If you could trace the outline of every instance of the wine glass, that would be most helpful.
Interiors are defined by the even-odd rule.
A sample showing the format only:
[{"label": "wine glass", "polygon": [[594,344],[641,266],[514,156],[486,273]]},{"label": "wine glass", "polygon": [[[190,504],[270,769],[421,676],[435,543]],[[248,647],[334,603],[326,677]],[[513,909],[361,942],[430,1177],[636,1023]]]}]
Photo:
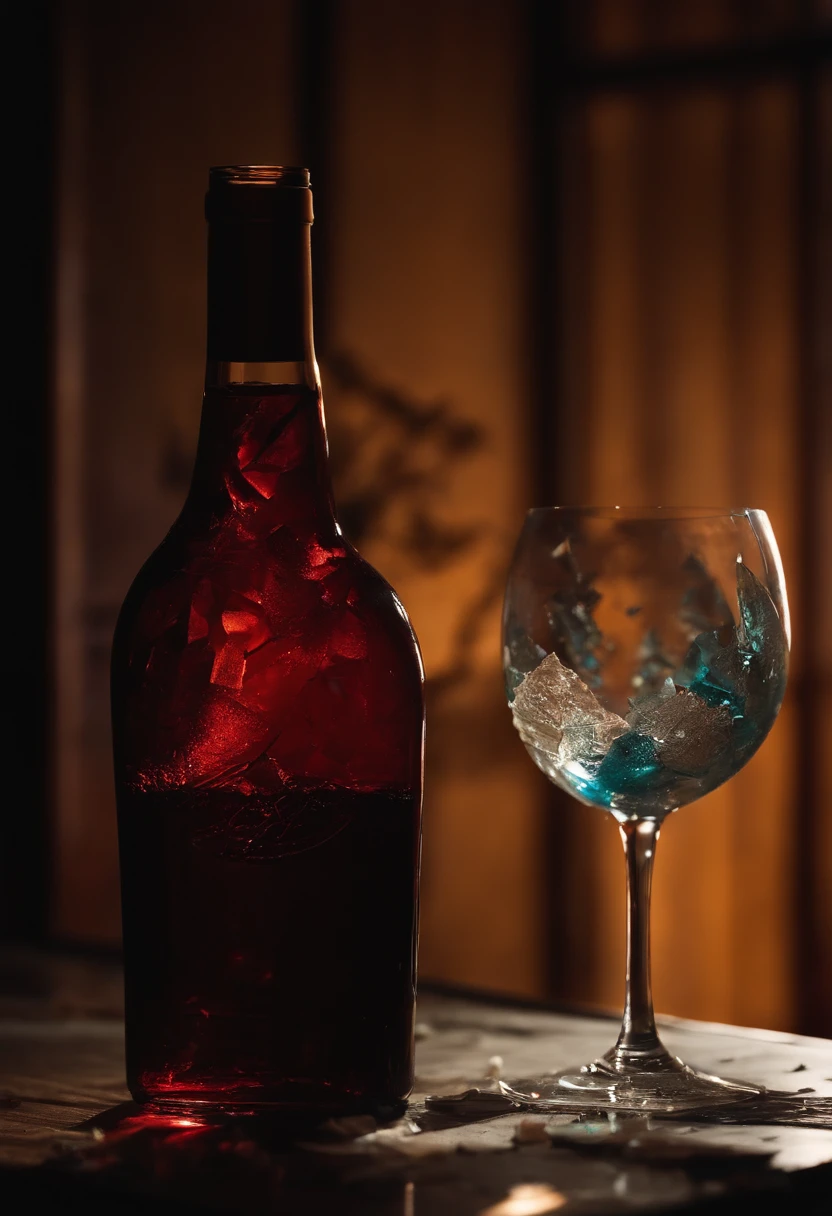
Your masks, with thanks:
[{"label": "wine glass", "polygon": [[504,665],[507,695],[516,727],[531,757],[548,778],[585,804],[608,810],[618,823],[625,853],[628,885],[626,997],[618,1042],[601,1060],[541,1077],[500,1083],[507,1097],[537,1108],[562,1107],[649,1111],[687,1110],[752,1097],[762,1089],[698,1072],[669,1053],[657,1036],[651,995],[649,909],[653,859],[661,825],[671,812],[713,790],[734,775],[755,753],[777,717],[785,689],[790,633],[783,570],[774,535],[765,512],[751,509],[554,507],[530,510],[523,525],[508,580],[504,610]]}]

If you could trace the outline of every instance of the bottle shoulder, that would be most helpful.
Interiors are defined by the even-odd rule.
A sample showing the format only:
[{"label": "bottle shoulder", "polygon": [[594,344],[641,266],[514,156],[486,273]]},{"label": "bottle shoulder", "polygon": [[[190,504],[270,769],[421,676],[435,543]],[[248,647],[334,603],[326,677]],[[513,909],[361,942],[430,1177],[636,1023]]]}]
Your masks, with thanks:
[{"label": "bottle shoulder", "polygon": [[184,538],[175,528],[142,568],[125,602],[114,642],[112,676],[114,737],[128,780],[140,788],[166,788],[198,782],[244,782],[261,791],[298,783],[368,789],[416,789],[420,781],[424,711],[424,677],[418,645],[406,615],[390,585],[336,532],[300,535],[285,529],[259,540],[224,535],[220,545]]},{"label": "bottle shoulder", "polygon": [[261,537],[222,527],[193,532],[186,509],[138,572],[125,599],[116,631],[116,645],[126,635],[152,642],[157,633],[175,630],[185,646],[204,636],[220,642],[219,629],[225,637],[239,633],[241,642],[290,637],[301,639],[346,629],[371,629],[388,635],[402,653],[411,652],[422,678],[420,651],[408,616],[392,585],[342,536],[335,523],[310,531],[282,528]]}]

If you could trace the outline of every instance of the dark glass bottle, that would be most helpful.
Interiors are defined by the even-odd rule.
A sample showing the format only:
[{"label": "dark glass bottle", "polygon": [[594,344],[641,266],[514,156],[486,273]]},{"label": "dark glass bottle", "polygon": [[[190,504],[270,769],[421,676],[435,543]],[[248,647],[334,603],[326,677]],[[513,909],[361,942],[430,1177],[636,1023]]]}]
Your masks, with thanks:
[{"label": "dark glass bottle", "polygon": [[167,537],[142,568],[126,598],[116,630],[112,668],[113,731],[122,877],[128,1082],[135,1099],[162,1109],[353,1111],[400,1107],[411,1086],[424,710],[421,659],[408,618],[391,587],[346,542],[334,516],[318,373],[312,339],[309,238],[312,215],[308,172],[299,169],[248,167],[212,170],[206,203],[209,226],[208,367],[197,458],[189,497]]}]

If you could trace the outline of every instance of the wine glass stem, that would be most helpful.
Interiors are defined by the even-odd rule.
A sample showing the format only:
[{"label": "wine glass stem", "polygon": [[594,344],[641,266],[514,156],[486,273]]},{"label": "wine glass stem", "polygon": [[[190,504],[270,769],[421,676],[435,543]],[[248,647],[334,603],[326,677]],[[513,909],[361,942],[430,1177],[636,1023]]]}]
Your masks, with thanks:
[{"label": "wine glass stem", "polygon": [[659,835],[659,824],[653,820],[627,821],[619,826],[624,849],[627,871],[627,961],[625,1006],[621,1030],[616,1046],[608,1057],[614,1065],[625,1068],[665,1059],[668,1054],[658,1038],[655,1025],[651,986],[650,940],[650,902],[654,854]]}]

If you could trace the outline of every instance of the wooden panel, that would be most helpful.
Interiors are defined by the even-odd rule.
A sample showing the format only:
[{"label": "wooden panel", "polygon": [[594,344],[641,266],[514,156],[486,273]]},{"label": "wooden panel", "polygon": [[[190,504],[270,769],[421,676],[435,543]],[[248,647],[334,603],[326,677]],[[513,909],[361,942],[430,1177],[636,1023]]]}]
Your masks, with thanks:
[{"label": "wooden panel", "polygon": [[[422,643],[429,682],[428,754],[420,969],[424,976],[523,992],[539,991],[542,973],[542,859],[536,776],[512,730],[502,691],[499,628],[500,600],[510,550],[531,492],[526,478],[522,240],[526,192],[519,141],[522,44],[513,5],[458,0],[440,5],[398,6],[367,0],[359,6],[341,6],[338,36],[340,75],[332,130],[334,237],[331,271],[332,356],[323,369],[331,429],[361,425],[378,446],[377,474],[392,456],[402,406],[426,421],[409,433],[397,484],[362,549],[401,593]],[[398,414],[384,400],[380,387],[400,395]],[[445,419],[444,429],[427,425],[432,410]]]},{"label": "wooden panel", "polygon": [[[458,3],[426,16],[344,7],[336,33],[341,79],[332,83],[334,189],[317,201],[335,238],[329,305],[336,318],[324,373],[337,487],[347,527],[404,597],[425,647],[431,694],[422,962],[427,974],[533,992],[540,982],[542,862],[537,844],[538,781],[511,729],[501,689],[499,615],[505,565],[525,507],[520,224],[522,201],[517,143],[521,38],[505,5]],[[61,760],[56,928],[61,935],[114,941],[119,933],[109,746],[107,661],[114,615],[130,579],[174,518],[186,490],[198,418],[204,351],[204,238],[200,212],[206,167],[215,163],[295,159],[290,6],[244,2],[226,24],[223,5],[178,2],[172,6],[67,6],[61,257],[62,339],[58,391],[61,461]],[[470,44],[464,66],[456,53],[463,40]]]},{"label": "wooden panel", "polygon": [[291,4],[252,0],[235,2],[233,22],[221,0],[109,4],[94,0],[63,5],[60,158],[56,412],[58,465],[56,506],[58,683],[55,931],[62,936],[111,941],[120,936],[109,732],[108,664],[111,635],[118,607],[136,571],[173,522],[185,495],[196,440],[204,364],[205,238],[201,207],[210,164],[294,161]]},{"label": "wooden panel", "polygon": [[[584,119],[590,164],[584,242],[591,251],[586,326],[588,342],[583,476],[576,467],[573,497],[586,502],[759,505],[768,509],[781,545],[791,591],[798,599],[796,433],[792,420],[797,385],[795,186],[796,107],[789,89],[773,85],[733,94],[693,90],[648,101],[607,99],[591,103]],[[798,676],[780,719],[762,751],[733,782],[670,820],[663,834],[655,883],[655,993],[660,1008],[680,1014],[784,1027],[793,1023],[792,924],[796,752],[794,699]],[[608,1005],[619,999],[622,961],[622,877],[618,841],[611,825],[588,813],[581,848],[594,859],[591,889],[598,916],[586,954],[595,959],[577,996]],[[610,943],[599,950],[597,934]]]},{"label": "wooden panel", "polygon": [[[806,586],[798,628],[805,696],[800,723],[803,765],[798,786],[802,803],[797,902],[800,938],[795,952],[802,999],[800,1028],[832,1036],[832,802],[832,633],[826,623],[832,619],[832,361],[832,165],[832,65],[828,64],[803,90],[803,116],[808,128],[803,139],[802,228],[805,302],[802,322],[804,357],[803,445],[801,455],[803,518],[800,537]],[[832,9],[825,3],[826,16],[832,16]]]},{"label": "wooden panel", "polygon": [[694,3],[669,3],[665,0],[570,0],[571,17],[587,50],[606,55],[620,55],[627,52],[674,51],[723,46],[727,43],[758,40],[794,32],[800,25],[806,7],[797,5],[791,0],[759,0],[751,6],[731,0],[698,0]]}]

